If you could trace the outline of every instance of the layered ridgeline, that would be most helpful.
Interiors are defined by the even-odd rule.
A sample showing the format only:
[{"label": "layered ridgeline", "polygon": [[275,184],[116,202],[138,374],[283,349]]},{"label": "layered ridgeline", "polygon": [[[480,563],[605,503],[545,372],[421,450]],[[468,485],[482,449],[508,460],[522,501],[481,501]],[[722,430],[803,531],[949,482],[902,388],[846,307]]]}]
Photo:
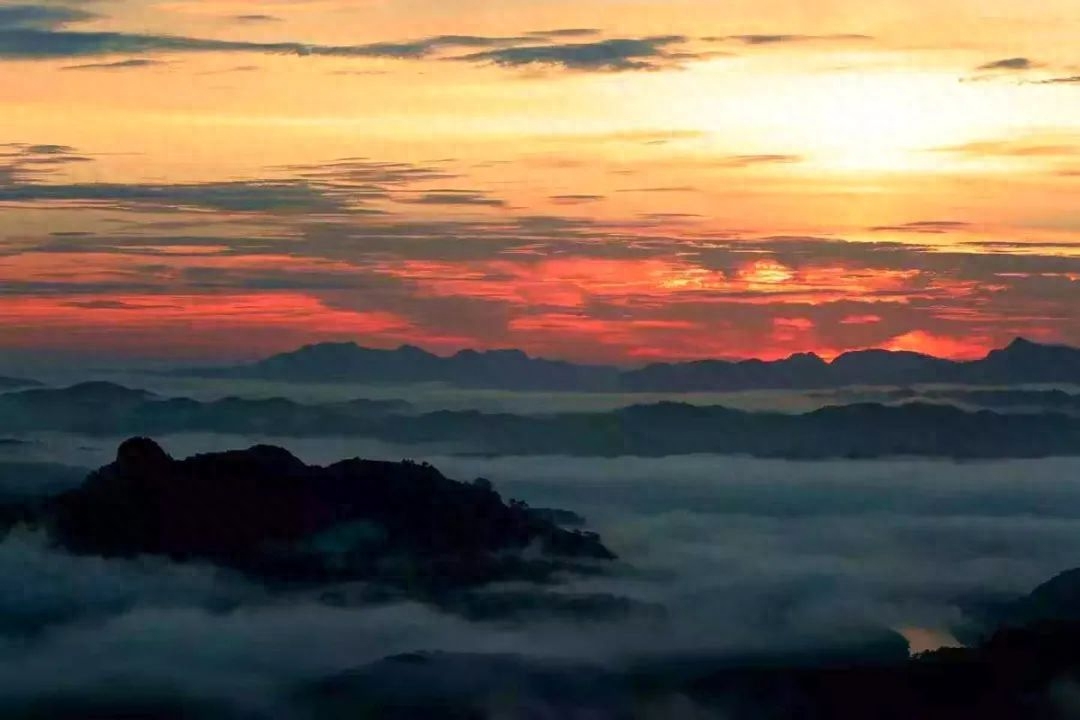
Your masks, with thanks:
[{"label": "layered ridgeline", "polygon": [[740,411],[723,407],[668,403],[637,405],[608,411],[529,415],[460,411],[416,412],[407,403],[363,400],[308,405],[285,399],[226,399],[204,402],[186,398],[167,398],[106,383],[92,383],[59,389],[38,389],[0,394],[0,433],[32,438],[35,433],[49,431],[109,437],[190,432],[209,432],[264,437],[356,437],[406,445],[438,444],[446,453],[496,455],[663,456],[706,453],[800,459],[896,457],[1015,458],[1080,455],[1080,416],[1045,410],[1023,414],[991,411],[973,411],[950,405],[915,402],[898,405],[866,403],[828,407],[803,414]]},{"label": "layered ridgeline", "polygon": [[15,389],[35,387],[38,387],[42,384],[37,381],[29,379],[3,376],[0,376],[0,391]]},{"label": "layered ridgeline", "polygon": [[177,374],[221,378],[246,378],[293,382],[341,382],[405,384],[438,382],[458,387],[527,390],[619,392],[691,392],[769,389],[810,389],[866,385],[903,385],[936,383],[966,385],[1003,385],[1041,383],[1080,383],[1080,349],[1018,339],[1005,348],[992,351],[984,358],[972,361],[954,361],[917,353],[869,350],[846,353],[829,362],[813,354],[800,354],[778,361],[747,360],[741,361],[707,360],[682,363],[661,363],[633,369],[599,365],[583,365],[531,357],[518,350],[480,352],[467,350],[445,358],[408,345],[392,350],[364,348],[350,342],[312,345],[246,365],[180,370]]},{"label": "layered ridgeline", "polygon": [[92,473],[78,486],[34,502],[8,503],[7,526],[22,523],[44,529],[60,547],[77,554],[124,558],[151,556],[219,565],[272,584],[322,584],[363,580],[384,583],[421,598],[437,598],[445,591],[513,580],[546,581],[553,573],[587,569],[615,558],[594,533],[562,528],[555,520],[573,513],[533,509],[518,501],[505,502],[488,481],[456,482],[426,463],[347,460],[325,467],[309,466],[282,448],[266,446],[175,460],[151,439],[135,438],[121,444],[114,462]]}]

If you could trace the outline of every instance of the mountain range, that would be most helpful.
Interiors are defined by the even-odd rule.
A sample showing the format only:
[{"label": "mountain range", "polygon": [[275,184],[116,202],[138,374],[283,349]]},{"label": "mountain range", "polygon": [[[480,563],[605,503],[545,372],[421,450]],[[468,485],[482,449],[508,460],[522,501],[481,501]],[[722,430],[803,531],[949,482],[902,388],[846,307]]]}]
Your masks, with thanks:
[{"label": "mountain range", "polygon": [[1006,347],[989,352],[984,358],[970,361],[957,361],[916,353],[874,349],[845,353],[828,362],[813,353],[797,354],[781,360],[706,360],[678,363],[659,363],[637,368],[581,364],[531,357],[520,350],[462,351],[450,356],[439,356],[409,344],[393,350],[365,348],[352,343],[329,343],[310,345],[249,364],[225,367],[176,370],[173,374],[217,378],[244,378],[292,382],[349,382],[379,384],[441,383],[457,387],[535,391],[548,391],[672,393],[782,389],[817,389],[864,385],[890,386],[933,383],[963,385],[1080,384],[1080,349],[1062,345],[1039,344],[1019,337]]},{"label": "mountain range", "polygon": [[356,437],[412,446],[434,444],[461,454],[606,457],[625,456],[656,457],[705,453],[793,459],[866,458],[909,456],[965,458],[1018,458],[1080,455],[1080,418],[1059,412],[1008,413],[985,410],[973,412],[952,405],[916,402],[894,406],[868,402],[834,406],[802,414],[756,412],[672,402],[633,405],[615,410],[534,415],[447,410],[423,413],[404,402],[359,400],[307,405],[283,398],[259,399],[228,398],[212,401],[165,397],[108,383],[89,383],[60,389],[38,389],[0,394],[0,432],[18,435],[52,431],[97,436],[121,436],[139,432],[157,434],[207,432],[266,437]]}]

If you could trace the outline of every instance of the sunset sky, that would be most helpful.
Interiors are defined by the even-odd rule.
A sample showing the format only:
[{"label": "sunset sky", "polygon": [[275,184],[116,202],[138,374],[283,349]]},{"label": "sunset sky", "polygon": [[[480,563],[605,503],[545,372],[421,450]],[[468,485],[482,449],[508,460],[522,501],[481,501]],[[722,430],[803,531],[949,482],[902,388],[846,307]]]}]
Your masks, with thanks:
[{"label": "sunset sky", "polygon": [[1080,7],[1077,0],[314,0],[91,0],[0,2],[0,352],[104,355],[125,359],[242,360],[322,340],[352,340],[377,348],[413,343],[438,352],[517,346],[535,355],[626,363],[707,357],[779,357],[812,350],[828,358],[851,348],[882,347],[972,358],[1017,336],[1080,344]]}]

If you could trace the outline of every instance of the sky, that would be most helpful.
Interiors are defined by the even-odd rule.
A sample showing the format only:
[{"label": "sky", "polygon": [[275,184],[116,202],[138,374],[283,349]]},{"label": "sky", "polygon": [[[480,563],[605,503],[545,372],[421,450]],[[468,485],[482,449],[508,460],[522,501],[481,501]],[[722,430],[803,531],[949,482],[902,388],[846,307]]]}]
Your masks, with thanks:
[{"label": "sky", "polygon": [[413,344],[437,351],[516,347],[541,356],[614,363],[838,353],[868,347],[914,350],[958,358],[978,357],[1018,336],[1080,345],[1080,24],[1076,0],[813,0],[76,0],[0,2],[0,353],[210,361],[252,359],[312,342],[351,340],[374,348]]}]

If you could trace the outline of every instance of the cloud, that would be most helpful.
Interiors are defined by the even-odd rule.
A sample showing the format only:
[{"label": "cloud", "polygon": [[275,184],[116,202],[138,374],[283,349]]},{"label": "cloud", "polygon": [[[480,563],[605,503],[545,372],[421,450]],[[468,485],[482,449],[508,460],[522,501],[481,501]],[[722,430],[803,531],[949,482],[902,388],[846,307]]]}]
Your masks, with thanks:
[{"label": "cloud", "polygon": [[243,14],[241,15],[234,15],[230,17],[234,22],[249,23],[281,22],[281,18],[275,16],[264,14]]},{"label": "cloud", "polygon": [[[490,477],[500,491],[536,505],[580,511],[627,562],[611,574],[577,580],[551,590],[567,593],[606,593],[665,606],[666,614],[631,614],[610,621],[570,622],[541,614],[503,622],[473,622],[393,598],[371,603],[364,587],[336,587],[324,592],[270,594],[205,566],[150,559],[112,560],[73,557],[57,551],[36,534],[18,533],[0,541],[0,608],[10,621],[0,633],[0,699],[8,703],[45,697],[142,698],[161,688],[201,701],[225,701],[238,711],[231,716],[287,717],[298,685],[344,673],[388,655],[428,651],[511,654],[492,663],[541,662],[550,681],[561,666],[580,679],[580,662],[604,669],[672,658],[728,658],[798,649],[818,650],[850,640],[875,639],[883,629],[912,626],[943,632],[964,622],[966,604],[1022,594],[1061,570],[1075,566],[1080,547],[1080,461],[1070,460],[969,463],[926,461],[804,463],[704,456],[656,460],[559,458],[542,464],[526,458],[425,457],[452,478]],[[307,461],[327,463],[358,450],[339,438],[301,440],[290,448]],[[255,438],[177,436],[165,440],[166,447],[176,455],[249,445]],[[448,659],[439,680],[442,687],[460,682],[471,666]],[[408,692],[422,694],[429,686],[413,683]],[[52,439],[75,449],[78,439]]]},{"label": "cloud", "polygon": [[934,152],[940,152],[976,156],[1019,157],[1029,158],[1073,156],[1080,154],[1080,144],[1071,144],[1044,142],[1036,140],[990,140],[988,141],[979,141],[950,146],[935,148]]},{"label": "cloud", "polygon": [[53,174],[64,166],[73,164],[91,162],[91,158],[78,154],[76,150],[70,146],[55,144],[40,144],[8,143],[0,145],[0,191],[9,190],[20,184],[30,183]]},{"label": "cloud", "polygon": [[181,36],[115,32],[79,32],[54,29],[65,18],[85,17],[78,10],[67,14],[51,11],[44,13],[35,21],[36,14],[24,12],[13,14],[6,25],[0,15],[0,58],[15,59],[39,59],[85,57],[118,54],[180,53],[187,52],[221,52],[283,54],[324,57],[359,58],[422,59],[441,51],[460,49],[509,48],[521,43],[560,37],[553,31],[526,36],[496,37],[465,35],[442,35],[407,41],[335,46],[294,42],[267,43],[263,42],[221,40]]},{"label": "cloud", "polygon": [[51,30],[72,23],[94,19],[97,15],[80,9],[64,5],[22,4],[0,5],[0,32],[19,30]]},{"label": "cloud", "polygon": [[880,323],[883,319],[877,315],[853,315],[845,317],[841,320],[841,324],[846,325],[872,325]]},{"label": "cloud", "polygon": [[86,203],[109,203],[119,207],[138,205],[164,210],[196,209],[200,208],[230,212],[302,212],[306,213],[340,211],[344,209],[342,202],[309,183],[293,180],[267,181],[231,181],[181,184],[128,184],[106,183],[44,184],[25,184],[10,186],[0,186],[0,202],[21,202],[48,201]]},{"label": "cloud", "polygon": [[96,70],[120,70],[142,68],[165,65],[169,64],[167,62],[140,58],[112,62],[94,63],[90,63],[63,67],[62,70],[69,71]]},{"label": "cloud", "polygon": [[942,234],[971,227],[970,222],[931,220],[929,221],[918,221],[897,225],[874,226],[869,229],[873,232],[892,232],[926,234]]},{"label": "cloud", "polygon": [[[423,59],[450,50],[474,49],[478,52],[452,59],[509,66],[546,64],[579,70],[622,70],[658,67],[662,60],[669,64],[689,58],[686,54],[674,55],[663,52],[663,46],[686,40],[680,37],[651,37],[633,40],[616,39],[576,44],[552,44],[567,39],[596,35],[600,32],[586,27],[533,31],[517,36],[495,37],[468,35],[442,35],[407,41],[335,46],[294,42],[273,43],[120,32],[78,32],[59,29],[66,23],[94,18],[93,14],[64,6],[17,5],[0,7],[0,58],[13,59],[75,58],[122,54],[230,52],[349,58]],[[132,68],[152,64],[150,60],[95,64],[77,67],[84,69]],[[276,17],[264,14],[232,15],[233,20],[242,23],[276,22]]]},{"label": "cloud", "polygon": [[398,202],[417,205],[463,205],[497,207],[504,207],[506,203],[500,199],[491,197],[481,192],[465,190],[440,190],[442,191],[425,192],[416,197],[398,200]]},{"label": "cloud", "polygon": [[[622,39],[611,39],[587,43],[578,43],[547,45],[520,45],[475,53],[453,58],[460,61],[488,63],[506,67],[519,67],[537,65],[557,66],[568,70],[585,71],[610,71],[655,70],[679,64],[668,50],[670,46],[684,43],[689,39],[684,36],[669,35]],[[693,59],[693,55],[680,53],[678,60]]]},{"label": "cloud", "polygon": [[[390,199],[391,190],[402,190],[415,185],[455,177],[435,166],[371,161],[358,158],[348,158],[317,165],[292,166],[274,169],[286,177],[183,183],[69,183],[58,181],[55,174],[67,165],[93,161],[69,146],[12,144],[0,147],[0,181],[0,202],[19,203],[37,202],[106,203],[121,208],[141,207],[175,211],[199,209],[249,213],[333,213],[372,214],[383,212],[364,203]],[[503,205],[502,201],[487,197],[478,191],[441,190],[411,201],[420,204],[448,204]],[[73,66],[72,70],[119,70],[130,66],[125,62]]]},{"label": "cloud", "polygon": [[1074,76],[1053,78],[1037,81],[1037,84],[1057,85],[1058,84],[1080,84],[1080,75]]},{"label": "cloud", "polygon": [[982,71],[997,71],[1001,70],[1014,71],[1024,71],[1041,67],[1041,65],[1025,57],[1013,57],[994,61],[979,66],[975,70]]},{"label": "cloud", "polygon": [[724,167],[737,168],[744,168],[759,165],[792,164],[802,162],[803,158],[797,155],[783,154],[753,154],[749,155],[734,155],[725,157],[720,160],[720,165]]},{"label": "cloud", "polygon": [[866,41],[875,39],[871,36],[859,34],[836,34],[816,35],[794,34],[742,34],[717,37],[707,37],[702,40],[713,42],[736,41],[748,45],[767,45],[808,42],[833,41]]},{"label": "cloud", "polygon": [[676,193],[697,192],[700,190],[693,186],[681,185],[683,186],[661,186],[633,188],[622,188],[615,191],[622,193]]},{"label": "cloud", "polygon": [[[34,342],[135,347],[140,339],[145,352],[225,353],[274,351],[362,326],[356,313],[388,312],[406,321],[374,331],[372,342],[418,342],[440,348],[519,346],[536,354],[599,361],[767,354],[770,358],[813,347],[827,353],[881,344],[918,328],[937,337],[962,338],[977,332],[972,347],[999,344],[1036,326],[1045,339],[1080,340],[1080,329],[1069,310],[1080,260],[1052,247],[942,249],[919,244],[919,237],[964,230],[957,220],[942,218],[878,226],[878,232],[908,233],[906,242],[852,242],[814,237],[774,238],[693,223],[673,224],[686,214],[641,208],[634,216],[617,219],[587,216],[570,205],[600,200],[578,192],[546,197],[551,214],[535,215],[504,205],[484,187],[469,188],[456,162],[402,163],[359,158],[271,168],[261,177],[205,183],[89,183],[72,181],[70,171],[94,159],[61,144],[0,146],[0,196],[6,214],[47,210],[76,224],[57,223],[56,231],[83,230],[79,235],[26,232],[0,244],[0,331],[9,345]],[[192,346],[169,330],[172,314],[153,310],[163,302],[194,308],[215,293],[246,299],[212,309],[230,329],[221,346]],[[805,317],[815,328],[798,342],[777,341],[773,334],[773,317]],[[285,322],[261,304],[281,309],[287,301],[303,308],[305,327]],[[579,331],[550,332],[547,321],[526,322],[531,312],[542,318],[576,318]],[[694,188],[661,185],[622,190],[677,194]],[[127,310],[79,312],[98,301],[112,301]],[[783,272],[746,270],[757,259],[782,266]],[[37,330],[12,321],[30,313],[42,319]],[[844,324],[844,317],[880,316],[877,324]],[[97,223],[107,209],[120,225]],[[581,333],[592,328],[594,342],[580,343]],[[258,325],[279,322],[272,334]]]},{"label": "cloud", "polygon": [[548,197],[551,201],[557,204],[573,205],[578,204],[586,204],[600,201],[605,199],[605,196],[592,194],[563,194]]}]

